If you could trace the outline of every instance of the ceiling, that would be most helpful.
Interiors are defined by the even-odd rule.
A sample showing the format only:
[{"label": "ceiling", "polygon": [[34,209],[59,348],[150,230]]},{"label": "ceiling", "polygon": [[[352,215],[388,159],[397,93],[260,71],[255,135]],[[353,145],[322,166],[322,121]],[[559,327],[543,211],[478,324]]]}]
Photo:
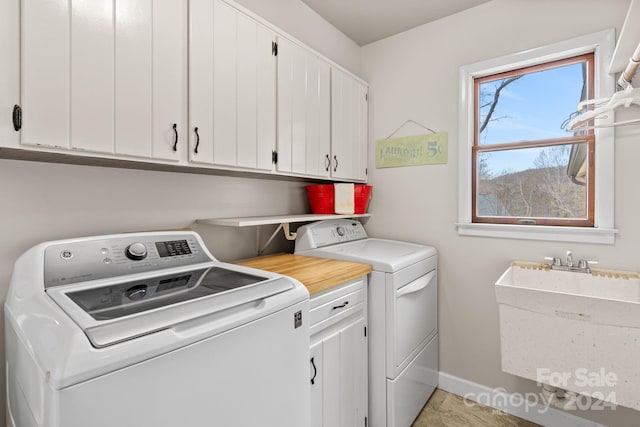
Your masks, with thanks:
[{"label": "ceiling", "polygon": [[490,0],[302,0],[320,15],[361,46],[441,18],[473,7],[486,2]]}]

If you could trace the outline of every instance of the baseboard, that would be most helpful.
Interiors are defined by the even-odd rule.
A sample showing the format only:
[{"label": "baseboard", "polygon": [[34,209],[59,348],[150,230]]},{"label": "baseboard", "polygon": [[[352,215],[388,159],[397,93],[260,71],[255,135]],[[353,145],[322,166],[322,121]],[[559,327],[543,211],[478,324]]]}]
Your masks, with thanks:
[{"label": "baseboard", "polygon": [[465,398],[469,401],[473,401],[498,410],[544,426],[585,427],[607,427],[601,424],[585,419],[564,411],[538,403],[525,401],[523,396],[519,394],[509,394],[503,389],[493,389],[440,371],[438,388]]}]

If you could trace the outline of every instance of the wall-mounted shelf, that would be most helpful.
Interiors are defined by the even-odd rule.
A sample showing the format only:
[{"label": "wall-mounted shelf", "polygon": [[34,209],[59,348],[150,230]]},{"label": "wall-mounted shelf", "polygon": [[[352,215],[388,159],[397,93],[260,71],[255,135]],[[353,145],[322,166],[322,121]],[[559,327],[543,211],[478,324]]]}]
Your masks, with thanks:
[{"label": "wall-mounted shelf", "polygon": [[306,214],[290,215],[270,216],[248,217],[224,218],[199,219],[195,221],[200,224],[215,225],[237,227],[241,227],[288,223],[292,223],[316,221],[328,219],[349,218],[369,217],[372,214],[367,213],[363,214],[350,214],[346,215],[336,214]]},{"label": "wall-mounted shelf", "polygon": [[248,217],[224,218],[196,219],[196,222],[200,224],[236,227],[242,227],[280,224],[262,248],[258,248],[258,254],[260,255],[282,228],[286,240],[295,240],[297,234],[290,231],[290,223],[309,222],[329,219],[370,217],[372,214],[367,213],[363,214],[304,214],[292,215],[270,216]]}]

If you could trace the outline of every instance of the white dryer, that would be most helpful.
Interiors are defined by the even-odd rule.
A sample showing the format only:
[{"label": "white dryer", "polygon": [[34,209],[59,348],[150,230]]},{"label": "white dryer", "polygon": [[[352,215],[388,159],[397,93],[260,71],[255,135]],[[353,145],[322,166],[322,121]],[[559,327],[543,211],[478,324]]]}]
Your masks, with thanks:
[{"label": "white dryer", "polygon": [[9,422],[16,427],[173,427],[232,426],[299,427],[309,424],[308,360],[309,356],[308,291],[298,282],[284,276],[215,261],[198,235],[192,232],[157,232],[91,237],[43,243],[29,250],[16,261],[5,309],[6,360]]},{"label": "white dryer", "polygon": [[409,427],[415,419],[438,384],[437,274],[437,252],[433,247],[385,239],[369,238],[360,222],[354,220],[339,219],[315,222],[298,228],[295,249],[296,254],[372,264],[368,285],[369,349],[369,426],[374,427]]}]

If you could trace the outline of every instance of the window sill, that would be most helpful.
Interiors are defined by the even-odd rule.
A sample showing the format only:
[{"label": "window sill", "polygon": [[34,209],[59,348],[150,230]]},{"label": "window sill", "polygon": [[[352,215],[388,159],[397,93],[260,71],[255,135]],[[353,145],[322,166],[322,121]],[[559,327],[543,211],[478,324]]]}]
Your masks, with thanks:
[{"label": "window sill", "polygon": [[532,240],[605,244],[615,244],[615,235],[619,230],[613,229],[574,227],[540,226],[519,225],[491,224],[456,223],[459,236],[468,236],[502,238]]}]

